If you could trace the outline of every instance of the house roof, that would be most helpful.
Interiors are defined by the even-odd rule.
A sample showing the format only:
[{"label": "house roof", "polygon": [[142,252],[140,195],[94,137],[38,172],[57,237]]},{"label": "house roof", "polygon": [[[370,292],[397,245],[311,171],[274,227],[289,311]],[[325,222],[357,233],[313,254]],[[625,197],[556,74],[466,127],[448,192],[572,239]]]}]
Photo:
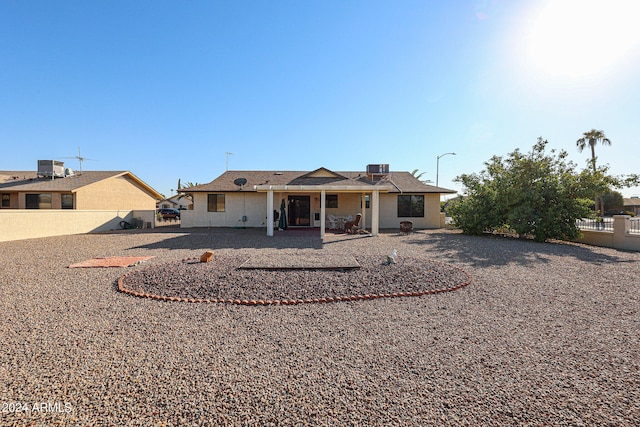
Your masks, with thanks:
[{"label": "house roof", "polygon": [[[364,172],[350,171],[333,172],[323,167],[312,171],[227,171],[209,183],[182,189],[179,191],[188,193],[203,192],[227,192],[248,191],[253,192],[273,189],[278,191],[295,190],[302,190],[309,191],[314,189],[319,190],[323,188],[335,191],[364,191],[378,189],[383,192],[398,193],[404,192],[411,193],[454,193],[456,191],[424,184],[408,172],[390,172],[383,177],[374,180]],[[241,178],[246,179],[246,183],[241,187],[233,182]]]},{"label": "house roof", "polygon": [[632,197],[630,198],[624,198],[624,206],[640,206],[640,197]]},{"label": "house roof", "polygon": [[161,199],[163,196],[132,173],[128,171],[84,171],[80,173],[62,178],[51,179],[49,178],[38,178],[36,171],[0,171],[0,190],[15,192],[74,192],[81,188],[103,180],[122,176],[126,176],[132,180],[156,199]]}]

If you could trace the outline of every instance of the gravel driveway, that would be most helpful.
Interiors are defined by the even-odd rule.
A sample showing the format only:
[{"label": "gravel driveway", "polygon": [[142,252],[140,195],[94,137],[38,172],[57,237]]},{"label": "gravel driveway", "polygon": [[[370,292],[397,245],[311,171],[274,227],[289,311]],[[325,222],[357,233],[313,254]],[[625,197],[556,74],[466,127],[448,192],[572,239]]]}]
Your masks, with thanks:
[{"label": "gravel driveway", "polygon": [[[587,246],[465,236],[453,231],[424,231],[406,236],[389,233],[374,237],[328,237],[324,244],[317,238],[279,231],[273,238],[264,237],[264,230],[130,230],[109,234],[80,235],[0,243],[2,270],[0,293],[0,425],[222,425],[255,426],[324,425],[399,426],[458,425],[640,425],[640,254]],[[118,293],[116,281],[125,273],[196,257],[209,248],[226,257],[338,254],[384,258],[396,248],[400,258],[430,259],[451,264],[471,274],[472,284],[456,291],[423,296],[312,304],[255,306],[160,301]],[[94,257],[117,256],[156,256],[136,267],[69,269],[68,265]]]}]

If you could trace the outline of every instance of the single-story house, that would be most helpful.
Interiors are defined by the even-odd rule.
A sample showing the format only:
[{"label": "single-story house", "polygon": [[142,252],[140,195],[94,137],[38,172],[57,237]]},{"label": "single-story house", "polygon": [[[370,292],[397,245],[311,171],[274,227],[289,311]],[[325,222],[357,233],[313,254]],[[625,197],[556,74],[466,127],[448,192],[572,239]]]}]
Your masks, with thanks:
[{"label": "single-story house", "polygon": [[414,228],[437,228],[441,227],[440,195],[455,193],[454,191],[425,184],[408,172],[394,172],[388,170],[388,165],[368,165],[366,171],[335,172],[323,167],[310,171],[227,171],[209,183],[190,187],[179,191],[192,195],[193,209],[182,212],[181,227],[265,227],[270,237],[279,224],[276,219],[283,211],[289,227],[318,227],[323,237],[330,217],[344,218],[361,214],[361,225],[375,235],[383,228],[399,228],[400,221],[411,220]]},{"label": "single-story house", "polygon": [[44,177],[33,171],[0,171],[0,186],[1,202],[0,209],[64,209],[87,210],[155,210],[156,200],[164,197],[132,173],[127,171],[88,171],[55,177]]},{"label": "single-story house", "polygon": [[640,214],[640,197],[634,196],[635,197],[628,198],[624,198],[624,210],[627,211],[633,212],[636,216]]},{"label": "single-story house", "polygon": [[189,196],[184,194],[177,194],[168,198],[161,200],[155,204],[157,208],[172,208],[177,209],[184,210],[188,209],[192,202]]},{"label": "single-story house", "polygon": [[[86,171],[77,173],[69,169],[63,169],[62,162],[46,161],[49,165],[48,170],[40,170],[40,160],[38,171],[0,171],[0,241],[7,241],[33,238],[107,231],[131,226],[140,227],[154,227],[156,214],[155,202],[163,196],[129,171]],[[55,165],[55,172],[51,172],[51,164]]]}]

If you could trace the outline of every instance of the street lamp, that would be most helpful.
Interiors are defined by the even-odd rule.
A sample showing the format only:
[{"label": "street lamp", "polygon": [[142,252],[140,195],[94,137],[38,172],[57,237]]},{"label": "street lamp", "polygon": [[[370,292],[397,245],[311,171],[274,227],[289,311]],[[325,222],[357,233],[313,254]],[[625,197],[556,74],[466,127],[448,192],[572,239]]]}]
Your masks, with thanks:
[{"label": "street lamp", "polygon": [[449,152],[441,155],[437,156],[437,164],[436,183],[436,187],[438,187],[438,183],[439,183],[438,179],[439,173],[439,161],[441,157],[443,157],[447,155],[455,155],[457,154],[453,152]]}]

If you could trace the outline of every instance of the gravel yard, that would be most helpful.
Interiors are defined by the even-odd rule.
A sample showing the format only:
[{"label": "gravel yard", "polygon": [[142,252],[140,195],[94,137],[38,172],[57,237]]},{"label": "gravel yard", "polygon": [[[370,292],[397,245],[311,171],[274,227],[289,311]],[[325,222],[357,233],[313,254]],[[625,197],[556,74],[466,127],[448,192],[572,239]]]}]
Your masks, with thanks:
[{"label": "gravel yard", "polygon": [[[0,243],[3,276],[0,282],[0,425],[239,425],[331,425],[421,426],[430,425],[640,425],[640,254],[572,244],[539,243],[500,238],[471,237],[444,230],[423,231],[406,236],[390,233],[378,237],[330,236],[323,243],[317,238],[282,231],[268,239],[260,229],[129,230],[110,234],[81,235]],[[197,257],[210,248],[221,259],[241,261],[253,256],[352,256],[362,261],[383,259],[397,248],[400,261],[433,260],[461,269],[470,275],[473,283],[456,291],[419,296],[312,304],[248,306],[222,303],[167,302],[120,293],[116,281],[126,273],[166,271],[164,276],[190,284],[182,260]],[[141,265],[125,268],[67,268],[71,264],[91,258],[111,256],[155,256]],[[417,282],[410,275],[393,279],[398,288]]]}]

